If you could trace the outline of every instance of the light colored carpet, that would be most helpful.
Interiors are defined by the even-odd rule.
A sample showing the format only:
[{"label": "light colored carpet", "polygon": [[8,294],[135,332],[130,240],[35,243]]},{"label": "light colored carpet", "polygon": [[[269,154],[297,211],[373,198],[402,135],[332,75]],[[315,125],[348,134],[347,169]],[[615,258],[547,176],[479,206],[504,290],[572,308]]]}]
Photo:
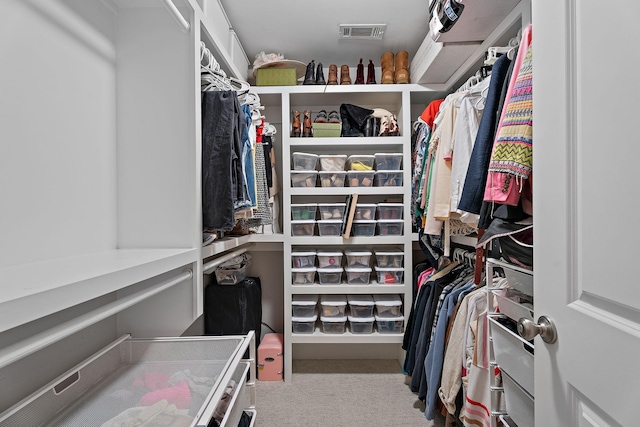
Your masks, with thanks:
[{"label": "light colored carpet", "polygon": [[427,421],[424,416],[424,406],[410,390],[398,362],[393,360],[295,360],[293,366],[292,381],[286,382],[257,381],[256,389],[257,399],[257,415],[256,426],[263,427],[387,427],[437,427],[444,426],[444,421],[439,418],[434,422]]}]

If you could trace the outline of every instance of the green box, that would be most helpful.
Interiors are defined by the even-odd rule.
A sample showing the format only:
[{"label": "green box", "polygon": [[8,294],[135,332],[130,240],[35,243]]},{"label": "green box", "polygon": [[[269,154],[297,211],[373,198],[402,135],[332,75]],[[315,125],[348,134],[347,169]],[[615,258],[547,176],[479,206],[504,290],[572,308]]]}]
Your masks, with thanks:
[{"label": "green box", "polygon": [[292,68],[262,68],[257,70],[256,79],[256,86],[293,86],[297,85],[297,80],[296,69]]},{"label": "green box", "polygon": [[313,137],[340,137],[341,133],[341,123],[312,123],[313,133]]}]

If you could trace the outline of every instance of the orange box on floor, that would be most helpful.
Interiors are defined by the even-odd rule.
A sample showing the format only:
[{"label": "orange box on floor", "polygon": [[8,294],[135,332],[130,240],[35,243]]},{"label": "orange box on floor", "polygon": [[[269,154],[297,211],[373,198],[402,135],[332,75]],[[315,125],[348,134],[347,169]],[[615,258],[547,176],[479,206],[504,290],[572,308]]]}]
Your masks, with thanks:
[{"label": "orange box on floor", "polygon": [[257,379],[263,381],[281,381],[283,378],[283,345],[284,341],[283,334],[270,333],[265,334],[258,348],[257,360]]}]

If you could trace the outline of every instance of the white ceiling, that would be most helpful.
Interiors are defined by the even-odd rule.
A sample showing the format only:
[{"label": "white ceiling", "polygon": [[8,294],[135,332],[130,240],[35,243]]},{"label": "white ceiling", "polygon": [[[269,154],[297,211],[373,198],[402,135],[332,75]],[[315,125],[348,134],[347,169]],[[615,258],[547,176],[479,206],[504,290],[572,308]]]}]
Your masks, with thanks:
[{"label": "white ceiling", "polygon": [[[397,52],[401,50],[407,50],[411,59],[428,33],[429,0],[403,0],[383,1],[361,0],[329,0],[319,1],[283,0],[255,1],[221,0],[224,9],[244,49],[251,65],[259,52],[283,54],[286,59],[296,60],[306,63],[315,60],[316,66],[320,61],[326,68],[330,64],[356,66],[361,57],[366,65],[371,58],[378,68],[380,65],[380,56],[387,51]],[[388,24],[382,40],[339,40],[339,24]]]}]

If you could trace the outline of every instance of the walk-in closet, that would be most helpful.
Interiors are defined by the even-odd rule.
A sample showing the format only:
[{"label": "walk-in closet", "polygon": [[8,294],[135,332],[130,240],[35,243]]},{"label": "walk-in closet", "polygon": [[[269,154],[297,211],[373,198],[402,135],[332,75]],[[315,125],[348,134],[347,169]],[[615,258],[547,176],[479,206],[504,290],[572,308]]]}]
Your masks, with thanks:
[{"label": "walk-in closet", "polygon": [[640,6],[628,0],[607,4],[578,0],[401,0],[388,4],[363,0],[311,4],[281,0],[242,2],[235,0],[0,0],[0,427],[75,426],[285,427],[302,426],[494,427],[637,426],[632,401],[640,392],[634,373],[640,346],[640,294],[635,290],[636,236],[632,220],[637,209],[634,173],[640,150],[634,140],[637,105],[635,30]]}]

